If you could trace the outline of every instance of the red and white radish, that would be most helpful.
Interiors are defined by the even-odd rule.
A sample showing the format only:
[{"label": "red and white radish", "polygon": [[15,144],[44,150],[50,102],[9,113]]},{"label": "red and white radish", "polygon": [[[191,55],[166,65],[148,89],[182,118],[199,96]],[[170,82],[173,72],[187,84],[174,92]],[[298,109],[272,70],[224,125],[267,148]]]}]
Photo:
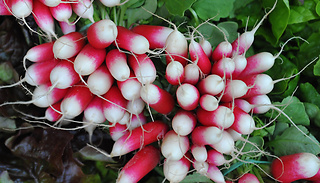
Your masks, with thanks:
[{"label": "red and white radish", "polygon": [[201,162],[205,162],[207,159],[207,150],[205,146],[200,146],[193,144],[190,149],[194,159],[196,160],[194,161]]},{"label": "red and white radish", "polygon": [[171,61],[166,67],[165,77],[168,82],[173,85],[177,85],[181,84],[184,80],[184,76],[185,76],[184,72],[184,68],[182,64],[180,62],[176,61]]},{"label": "red and white radish", "polygon": [[200,103],[201,108],[207,111],[213,111],[217,109],[219,105],[219,101],[218,100],[215,96],[209,94],[205,94],[201,96],[199,100],[199,105]]},{"label": "red and white radish", "polygon": [[196,63],[191,63],[187,64],[184,68],[184,83],[188,83],[194,85],[196,85],[198,83],[200,76],[200,71]]},{"label": "red and white radish", "polygon": [[117,84],[124,98],[128,100],[132,100],[136,99],[140,97],[140,91],[141,93],[142,84],[133,76],[135,75],[131,73],[130,78],[126,79],[128,80],[120,81],[118,79]]},{"label": "red and white radish", "polygon": [[186,153],[180,160],[175,160],[165,159],[163,165],[163,172],[166,179],[171,182],[181,182],[187,175],[189,171],[191,165],[190,158],[191,158],[190,153]]},{"label": "red and white radish", "polygon": [[[41,2],[38,0],[33,0],[33,6],[32,13],[33,11],[33,16],[37,24],[49,37],[50,40],[51,36],[56,37],[56,35],[54,29],[55,29],[54,18],[53,18],[51,13],[49,7],[45,5]],[[25,0],[21,0],[23,1]]]},{"label": "red and white radish", "polygon": [[253,174],[249,173],[246,173],[240,177],[238,181],[238,183],[260,183],[259,179]]},{"label": "red and white radish", "polygon": [[222,130],[219,129],[219,128],[212,126],[198,126],[192,131],[191,136],[191,137],[193,144],[195,144],[199,146],[210,145],[217,143],[221,140],[222,136]]},{"label": "red and white radish", "polygon": [[116,40],[118,34],[118,30],[115,24],[112,20],[108,19],[104,19],[94,23],[88,28],[87,33],[88,42],[95,47],[99,49],[108,47],[110,45]]},{"label": "red and white radish", "polygon": [[32,100],[34,105],[38,106],[39,107],[48,107],[51,105],[52,105],[60,100],[64,97],[67,92],[67,89],[63,89],[55,88],[51,89],[51,85],[52,86],[50,82],[48,82],[35,88],[35,89],[33,92]]},{"label": "red and white radish", "polygon": [[224,41],[220,43],[214,48],[214,49],[212,53],[212,60],[215,62],[219,61],[221,59],[226,58],[230,58],[232,55],[232,47],[231,43],[227,42],[229,41]]},{"label": "red and white radish", "polygon": [[194,112],[190,111],[182,110],[177,111],[172,119],[171,124],[172,122],[172,128],[178,135],[182,136],[186,136],[190,134],[196,126],[197,120],[195,115]]},{"label": "red and white radish", "polygon": [[138,55],[130,55],[129,54],[128,61],[130,67],[134,72],[134,73],[138,80],[140,82],[143,84],[150,84],[154,82],[156,78],[156,74],[157,75],[155,66],[151,59],[145,54],[142,54]]},{"label": "red and white radish", "polygon": [[225,85],[226,85],[224,90],[221,94],[221,101],[224,102],[228,102],[232,101],[237,98],[243,97],[249,94],[247,93],[253,88],[249,88],[251,83],[247,83],[241,80],[233,79],[235,80],[229,79],[231,80],[227,80]]},{"label": "red and white radish", "polygon": [[[72,11],[72,7],[70,3],[61,3],[55,6],[48,6],[51,8],[49,8],[52,15],[55,19],[56,20],[60,22],[65,22],[70,25],[69,20],[71,18],[73,10]],[[48,0],[48,2],[51,2],[53,0]]]},{"label": "red and white radish", "polygon": [[200,96],[198,89],[193,85],[187,83],[183,83],[185,84],[182,84],[177,88],[176,93],[177,101],[181,108],[185,110],[194,110],[198,105],[198,103]]},{"label": "red and white radish", "polygon": [[206,94],[216,95],[223,91],[223,90],[225,87],[225,83],[221,77],[215,74],[210,74],[212,75],[209,75],[205,78],[200,81],[197,85],[197,89],[198,89],[201,95]]},{"label": "red and white radish", "polygon": [[45,112],[45,117],[48,121],[55,122],[59,120],[62,116],[61,107],[61,101],[60,101],[56,103],[51,106],[48,107]]},{"label": "red and white radish", "polygon": [[197,64],[200,70],[200,73],[204,74],[202,75],[207,75],[210,73],[211,67],[211,63],[209,59],[199,43],[193,40],[193,37],[189,45],[189,53],[191,60]]},{"label": "red and white radish", "polygon": [[212,144],[210,144],[210,146],[219,152],[223,154],[228,154],[228,155],[232,154],[235,150],[235,143],[232,137],[227,131],[223,131],[221,137],[222,135],[221,140],[216,143]]},{"label": "red and white radish", "polygon": [[94,11],[93,6],[91,0],[77,0],[76,2],[72,3],[72,8],[74,13],[75,12],[79,17],[88,19],[93,23],[95,22],[93,18]]},{"label": "red and white radish", "polygon": [[69,24],[65,22],[61,21],[59,23],[61,30],[64,35],[68,34],[72,32],[75,32],[76,30],[76,25],[72,24]]},{"label": "red and white radish", "polygon": [[198,108],[196,112],[197,114],[198,121],[202,124],[206,126],[214,126],[218,127],[222,129],[226,129],[230,127],[233,124],[234,120],[234,115],[231,109],[228,108],[220,105],[216,110],[212,111],[207,111],[201,108]]},{"label": "red and white radish", "polygon": [[235,69],[235,63],[232,58],[226,58],[228,57],[224,58],[223,58],[218,61],[214,63],[211,69],[211,73],[214,74],[215,74],[223,78],[228,78],[226,79],[232,78],[232,75]]},{"label": "red and white radish", "polygon": [[130,69],[127,62],[127,58],[126,54],[116,49],[113,49],[108,52],[106,56],[106,64],[111,74],[116,80],[120,81],[124,81],[130,77]]},{"label": "red and white radish", "polygon": [[91,74],[89,76],[87,80],[87,85],[91,92],[96,95],[102,95],[104,94],[110,89],[114,82],[114,79],[106,66],[106,65],[103,64],[98,68]]},{"label": "red and white radish", "polygon": [[72,32],[70,33],[65,35],[56,40],[53,46],[53,51],[55,59],[56,58],[63,59],[67,59],[76,56],[85,45],[85,41],[84,37],[81,33],[77,32]]},{"label": "red and white radish", "polygon": [[161,147],[161,152],[163,156],[169,160],[180,160],[189,149],[189,140],[187,136],[180,136],[177,134],[172,130],[171,130],[167,132],[162,140]]},{"label": "red and white radish", "polygon": [[128,132],[128,128],[127,125],[117,123],[113,123],[109,122],[109,133],[111,137],[111,138],[113,141],[117,141],[120,138],[125,134]]},{"label": "red and white radish", "polygon": [[214,149],[209,149],[207,152],[207,162],[215,166],[220,166],[226,163],[227,163],[227,161],[222,153],[221,153]]}]

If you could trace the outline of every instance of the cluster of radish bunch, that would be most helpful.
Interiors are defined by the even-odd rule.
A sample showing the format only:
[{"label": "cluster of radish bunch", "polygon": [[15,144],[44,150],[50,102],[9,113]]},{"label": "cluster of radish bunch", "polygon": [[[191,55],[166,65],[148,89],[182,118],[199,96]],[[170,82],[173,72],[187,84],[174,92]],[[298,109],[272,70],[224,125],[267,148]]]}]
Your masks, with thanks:
[{"label": "cluster of radish bunch", "polygon": [[[79,18],[89,19],[93,24],[94,20],[93,17],[94,13],[94,9],[91,1],[89,0],[30,0],[0,0],[0,15],[12,15],[21,20],[25,22],[25,18],[32,14],[33,17],[40,29],[46,33],[49,38],[56,37],[55,30],[55,21],[57,21],[63,33],[67,34],[76,30],[76,24],[77,20],[71,23],[70,20],[75,13]],[[121,5],[120,0],[99,0],[104,6],[109,7],[117,6]]]}]

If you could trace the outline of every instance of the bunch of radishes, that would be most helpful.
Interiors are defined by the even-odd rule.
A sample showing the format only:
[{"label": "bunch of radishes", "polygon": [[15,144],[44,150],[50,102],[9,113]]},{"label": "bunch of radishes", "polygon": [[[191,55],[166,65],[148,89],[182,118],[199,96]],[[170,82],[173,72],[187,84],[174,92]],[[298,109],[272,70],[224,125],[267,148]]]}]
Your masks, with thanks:
[{"label": "bunch of radishes", "polygon": [[[267,52],[262,52],[249,57],[244,56],[254,41],[254,35],[262,22],[274,7],[268,12],[253,30],[242,34],[233,42],[224,41],[214,48],[203,37],[197,42],[195,38],[196,27],[190,36],[190,42],[173,24],[173,28],[151,25],[138,25],[130,29],[116,25],[113,21],[106,19],[94,22],[91,2],[83,0],[79,3],[69,3],[58,0],[13,0],[4,2],[0,14],[12,14],[19,18],[23,19],[32,12],[39,27],[49,35],[55,35],[52,16],[58,21],[74,28],[64,31],[65,35],[53,41],[35,46],[28,51],[23,62],[26,72],[25,76],[18,84],[25,82],[35,87],[31,101],[23,102],[9,102],[4,104],[25,104],[32,103],[37,106],[46,108],[45,119],[55,123],[70,122],[81,114],[83,127],[91,134],[96,127],[107,121],[110,135],[115,142],[109,156],[116,157],[140,149],[124,167],[119,174],[118,182],[137,182],[155,167],[160,162],[160,151],[164,158],[163,167],[165,178],[171,182],[181,182],[189,172],[191,164],[195,170],[216,182],[226,182],[219,168],[225,164],[229,164],[241,154],[235,147],[235,141],[244,140],[241,135],[249,135],[256,129],[252,114],[266,113],[272,106],[267,94],[272,91],[275,81],[269,76],[263,73],[272,67],[277,57]],[[90,19],[93,23],[87,30],[85,35],[75,31],[74,24],[68,22],[73,11],[81,17]],[[155,84],[158,72],[163,72],[168,83],[173,86],[174,93]],[[160,71],[153,62],[163,56],[166,60],[166,71]],[[167,121],[152,118],[151,109],[165,116]],[[154,147],[153,143],[161,140],[160,147]],[[27,68],[27,61],[34,62]],[[144,114],[150,113],[150,118]],[[112,1],[116,5],[121,3]]]}]

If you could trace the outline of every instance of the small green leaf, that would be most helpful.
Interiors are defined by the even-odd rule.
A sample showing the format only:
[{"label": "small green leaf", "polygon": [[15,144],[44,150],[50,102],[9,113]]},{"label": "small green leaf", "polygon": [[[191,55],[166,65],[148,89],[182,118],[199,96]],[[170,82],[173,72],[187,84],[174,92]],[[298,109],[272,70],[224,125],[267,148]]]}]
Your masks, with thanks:
[{"label": "small green leaf", "polygon": [[168,10],[171,13],[169,14],[180,16],[184,16],[184,12],[189,8],[192,6],[192,5],[196,0],[165,0],[165,5]]},{"label": "small green leaf", "polygon": [[320,59],[318,59],[318,60],[314,66],[313,71],[314,75],[316,76],[320,76]]},{"label": "small green leaf", "polygon": [[211,182],[211,180],[205,176],[200,174],[196,172],[194,173],[193,173],[189,175],[186,176],[184,180],[181,181],[181,183],[189,183],[200,182],[198,183],[203,182]]},{"label": "small green leaf", "polygon": [[[309,134],[309,131],[303,126],[300,125],[298,126],[301,131],[300,131],[295,127],[294,126],[287,128],[281,135],[274,137],[276,138],[268,143],[267,144],[274,150],[274,154],[277,156],[282,156],[287,155],[304,152],[310,152],[308,153],[318,154],[320,153],[320,149],[319,142],[315,139],[313,135]],[[308,135],[308,137],[303,134],[304,133]],[[303,131],[303,133],[300,132]]]},{"label": "small green leaf", "polygon": [[[128,18],[127,23],[129,26],[139,20],[146,19],[150,18],[152,15],[151,13],[153,13],[156,11],[157,5],[157,0],[146,0],[144,5],[140,7],[131,9],[127,9],[126,14]],[[145,11],[147,10],[151,12],[149,12]]]},{"label": "small green leaf", "polygon": [[304,104],[306,111],[306,112],[310,119],[314,119],[316,116],[320,111],[319,107],[317,105],[310,103],[305,102]]},{"label": "small green leaf", "polygon": [[303,6],[291,6],[290,9],[290,16],[288,22],[288,24],[293,24],[305,22],[318,18],[314,11],[315,3],[314,1],[305,1],[303,4]]},{"label": "small green leaf", "polygon": [[312,84],[308,83],[302,83],[301,85],[300,83],[299,91],[300,93],[299,98],[303,100],[301,101],[312,103],[318,106],[320,106],[320,95],[317,90],[316,90]]},{"label": "small green leaf", "polygon": [[318,2],[316,6],[316,12],[320,17],[320,2]]},{"label": "small green leaf", "polygon": [[203,20],[208,20],[206,19],[215,18],[212,20],[220,20],[220,18],[223,18],[228,17],[233,8],[233,4],[235,0],[225,0],[221,1],[205,0],[198,0],[192,6],[197,13],[199,17]]},{"label": "small green leaf", "polygon": [[0,81],[7,82],[13,78],[14,73],[13,68],[6,62],[4,62],[0,64]]}]

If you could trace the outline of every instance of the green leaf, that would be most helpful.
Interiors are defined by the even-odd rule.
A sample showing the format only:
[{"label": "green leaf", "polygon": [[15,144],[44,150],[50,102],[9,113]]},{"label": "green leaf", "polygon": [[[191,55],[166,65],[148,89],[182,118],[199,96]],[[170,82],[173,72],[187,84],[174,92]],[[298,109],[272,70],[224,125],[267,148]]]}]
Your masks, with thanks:
[{"label": "green leaf", "polygon": [[169,14],[180,16],[184,16],[184,12],[189,8],[192,6],[192,5],[196,0],[165,0],[165,5],[168,10],[171,13]]},{"label": "green leaf", "polygon": [[0,65],[0,81],[8,82],[9,81],[13,78],[14,72],[12,67],[6,62],[2,63]]},{"label": "green leaf", "polygon": [[303,100],[301,101],[312,103],[318,106],[320,106],[320,95],[317,90],[316,90],[312,84],[308,83],[302,83],[301,85],[300,83],[299,91],[300,93],[299,98]]},{"label": "green leaf", "polygon": [[[304,132],[302,134],[297,128],[293,126],[288,128],[280,135],[275,137],[275,139],[271,141],[269,141],[268,145],[274,150],[274,154],[277,156],[282,156],[287,155],[304,152],[308,152],[311,153],[316,154],[320,153],[320,150],[319,143],[314,137],[311,133],[310,135],[309,132],[304,126],[299,125],[298,127]],[[308,137],[303,134],[304,133],[308,135]]]},{"label": "green leaf", "polygon": [[317,19],[318,17],[314,11],[315,3],[316,2],[312,1],[308,0],[310,1],[305,1],[303,4],[303,6],[291,6],[290,9],[290,16],[288,22],[288,24],[292,24],[306,22],[310,20]]},{"label": "green leaf", "polygon": [[[153,15],[149,12],[155,13],[157,6],[157,0],[146,0],[144,5],[140,7],[131,9],[127,9],[126,14],[128,18],[127,23],[129,26],[139,20],[151,18],[150,17]],[[147,10],[150,11],[150,12],[145,11]]]},{"label": "green leaf", "polygon": [[221,1],[205,0],[198,0],[192,6],[202,20],[206,20],[214,17],[213,21],[214,20],[220,20],[220,18],[223,18],[228,17],[233,8],[233,4],[235,0],[225,0]]},{"label": "green leaf", "polygon": [[16,124],[14,120],[9,118],[1,117],[0,115],[0,130],[3,131],[10,132],[14,132],[17,127],[16,128]]},{"label": "green leaf", "polygon": [[[305,110],[304,104],[296,97],[294,96],[292,97],[290,96],[283,99],[281,103],[277,102],[274,103],[275,106],[279,106],[277,107],[284,112],[295,124],[299,125],[303,125],[307,126],[310,125],[310,121],[308,116]],[[276,112],[273,112],[273,114],[270,114],[270,116],[272,115],[273,118],[276,117],[278,122],[287,123],[291,123],[289,119],[284,115],[282,113],[279,117],[278,114],[280,113]],[[298,112],[295,111],[300,111]]]},{"label": "green leaf", "polygon": [[305,102],[304,104],[306,111],[306,112],[310,119],[314,119],[320,111],[319,107],[317,105],[310,103]]},{"label": "green leaf", "polygon": [[211,180],[205,176],[200,174],[196,172],[191,174],[190,174],[186,176],[184,180],[181,181],[181,183],[187,183],[202,182],[211,182]]},{"label": "green leaf", "polygon": [[314,75],[316,76],[320,76],[320,59],[318,59],[318,60],[314,66],[313,71]]},{"label": "green leaf", "polygon": [[[249,142],[252,142],[250,143],[246,142],[240,141],[239,142],[237,145],[238,148],[242,148],[244,143],[245,143],[244,147],[241,152],[245,154],[247,156],[253,156],[257,155],[261,153],[260,151],[262,148],[264,144],[264,139],[260,136],[253,136],[248,139]],[[253,145],[254,143],[255,145],[255,146]]]},{"label": "green leaf", "polygon": [[316,6],[316,12],[320,17],[320,2],[318,2]]}]

